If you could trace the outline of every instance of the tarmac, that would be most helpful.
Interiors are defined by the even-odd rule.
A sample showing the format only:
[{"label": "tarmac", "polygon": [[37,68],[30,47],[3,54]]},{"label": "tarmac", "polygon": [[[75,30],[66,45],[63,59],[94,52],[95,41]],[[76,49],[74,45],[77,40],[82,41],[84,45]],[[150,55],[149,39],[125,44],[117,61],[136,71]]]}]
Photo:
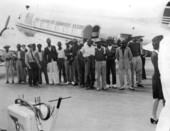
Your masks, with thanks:
[{"label": "tarmac", "polygon": [[[79,86],[63,85],[58,86],[54,85],[48,85],[44,84],[38,87],[30,87],[24,84],[5,84],[5,79],[3,78],[0,79],[0,125],[0,129],[8,129],[7,108],[9,105],[14,104],[14,100],[20,95],[24,94],[25,99],[29,101],[34,101],[34,97],[41,96],[41,101],[47,103],[48,100],[55,99],[59,97],[64,97],[71,96],[72,98],[62,102],[60,110],[58,115],[57,122],[55,130],[58,131],[154,131],[156,126],[151,124],[150,121],[153,100],[152,95],[151,79],[153,72],[153,67],[151,63],[150,58],[147,58],[146,65],[147,79],[142,82],[145,87],[143,88],[135,87],[135,91],[132,91],[127,88],[124,90],[113,89],[109,89],[104,91],[88,90]],[[162,106],[160,106],[158,112],[159,113]],[[119,86],[119,81],[116,85]],[[117,80],[118,82],[118,75]]]}]

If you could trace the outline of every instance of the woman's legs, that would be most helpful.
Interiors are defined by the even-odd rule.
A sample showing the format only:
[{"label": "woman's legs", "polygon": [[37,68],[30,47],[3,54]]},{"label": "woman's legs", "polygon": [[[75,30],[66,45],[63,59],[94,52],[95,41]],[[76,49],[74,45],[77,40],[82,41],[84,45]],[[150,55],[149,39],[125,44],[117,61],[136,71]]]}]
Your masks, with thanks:
[{"label": "woman's legs", "polygon": [[159,103],[159,99],[154,99],[152,111],[152,118],[155,120],[157,120],[157,111]]}]

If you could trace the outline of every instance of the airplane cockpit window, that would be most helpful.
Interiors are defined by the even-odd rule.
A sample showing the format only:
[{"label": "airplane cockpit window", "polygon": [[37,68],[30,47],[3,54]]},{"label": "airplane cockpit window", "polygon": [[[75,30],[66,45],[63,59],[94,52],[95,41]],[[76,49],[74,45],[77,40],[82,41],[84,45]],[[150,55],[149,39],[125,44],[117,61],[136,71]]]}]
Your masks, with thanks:
[{"label": "airplane cockpit window", "polygon": [[166,6],[170,6],[170,2],[168,2]]}]

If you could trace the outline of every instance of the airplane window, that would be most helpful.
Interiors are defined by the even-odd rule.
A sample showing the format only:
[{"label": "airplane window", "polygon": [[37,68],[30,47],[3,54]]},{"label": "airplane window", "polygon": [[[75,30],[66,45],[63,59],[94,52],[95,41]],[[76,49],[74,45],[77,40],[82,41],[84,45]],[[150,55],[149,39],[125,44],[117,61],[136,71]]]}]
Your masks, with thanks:
[{"label": "airplane window", "polygon": [[170,2],[168,2],[166,6],[170,6]]}]

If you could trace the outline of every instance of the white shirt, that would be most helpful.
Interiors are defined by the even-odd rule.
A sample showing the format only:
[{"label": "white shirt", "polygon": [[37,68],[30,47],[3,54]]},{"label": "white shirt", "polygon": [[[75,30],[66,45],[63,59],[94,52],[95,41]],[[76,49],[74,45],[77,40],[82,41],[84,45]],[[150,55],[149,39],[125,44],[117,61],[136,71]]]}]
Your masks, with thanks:
[{"label": "white shirt", "polygon": [[18,60],[19,59],[21,58],[21,54],[19,50],[17,53]]},{"label": "white shirt", "polygon": [[59,58],[65,58],[66,56],[65,57],[65,52],[63,48],[61,50],[57,49],[58,57]]},{"label": "white shirt", "polygon": [[41,61],[43,60],[42,55],[42,51],[40,52],[38,52],[40,62]]},{"label": "white shirt", "polygon": [[112,48],[112,46],[108,46],[108,49],[111,50]]},{"label": "white shirt", "polygon": [[93,55],[94,57],[95,53],[95,47],[93,46],[89,47],[86,42],[84,45],[85,46],[83,46],[81,51],[82,51],[84,57],[90,57],[88,56]]}]

